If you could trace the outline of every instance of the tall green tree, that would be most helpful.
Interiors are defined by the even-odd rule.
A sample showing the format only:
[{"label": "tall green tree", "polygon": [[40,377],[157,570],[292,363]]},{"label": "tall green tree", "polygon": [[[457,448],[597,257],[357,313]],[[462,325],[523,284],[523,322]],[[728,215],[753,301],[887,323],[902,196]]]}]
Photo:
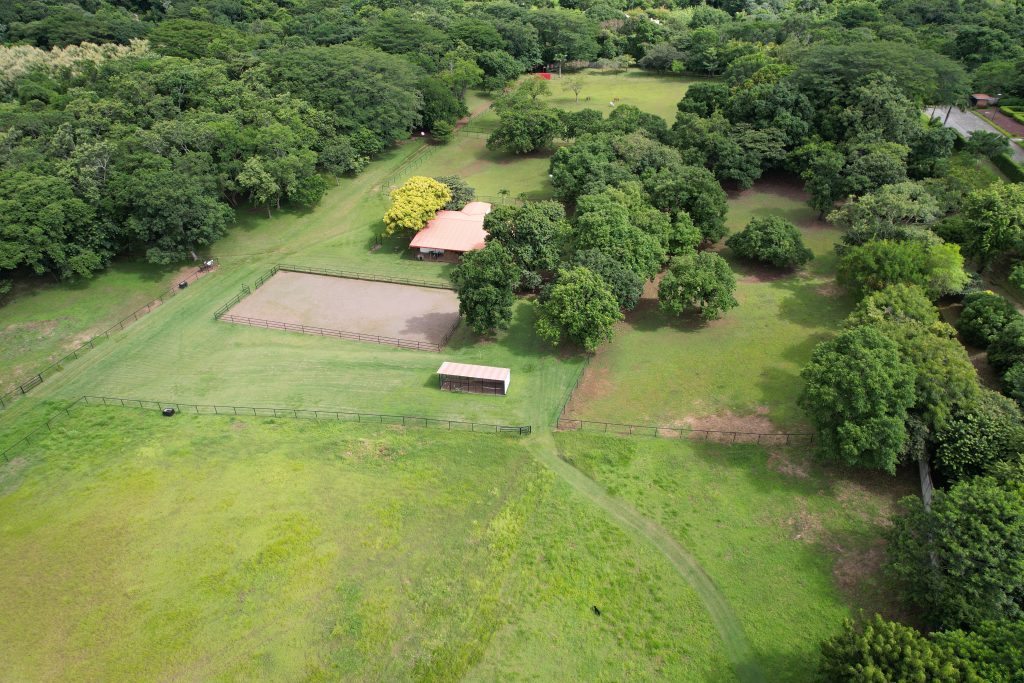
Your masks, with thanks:
[{"label": "tall green tree", "polygon": [[598,275],[583,267],[560,270],[556,281],[542,293],[537,324],[537,335],[556,346],[566,339],[590,352],[595,351],[599,344],[612,338],[614,324],[623,318],[615,296],[607,283]]},{"label": "tall green tree", "polygon": [[858,326],[816,346],[810,362],[801,373],[805,386],[798,402],[815,425],[821,438],[820,451],[826,458],[851,465],[882,470],[893,473],[902,459],[907,443],[905,424],[915,401],[916,370],[901,357],[899,345],[873,326]]},{"label": "tall green tree", "polygon": [[975,626],[985,621],[1004,618],[1020,620],[1024,615],[1024,485],[1019,481],[1000,482],[990,477],[977,477],[935,493],[930,511],[925,511],[918,498],[906,498],[889,534],[889,572],[898,580],[907,599],[920,608],[933,626],[951,628]]},{"label": "tall green tree", "polygon": [[451,279],[459,298],[459,311],[476,334],[484,335],[508,328],[512,319],[515,300],[515,288],[519,275],[519,268],[515,263],[511,253],[499,242],[490,242],[484,249],[472,251],[464,254],[458,265],[452,270]]},{"label": "tall green tree", "polygon": [[518,288],[534,290],[558,268],[561,247],[569,232],[569,226],[566,220],[564,207],[557,202],[552,201],[526,202],[522,207],[507,205],[494,207],[485,218],[484,227],[488,233],[487,242],[499,242],[505,245],[521,272],[513,284]]},{"label": "tall green tree", "polygon": [[679,316],[688,309],[697,310],[703,320],[713,320],[739,305],[734,296],[735,286],[735,276],[724,259],[715,252],[705,251],[689,251],[674,257],[658,288],[659,305],[663,311]]}]

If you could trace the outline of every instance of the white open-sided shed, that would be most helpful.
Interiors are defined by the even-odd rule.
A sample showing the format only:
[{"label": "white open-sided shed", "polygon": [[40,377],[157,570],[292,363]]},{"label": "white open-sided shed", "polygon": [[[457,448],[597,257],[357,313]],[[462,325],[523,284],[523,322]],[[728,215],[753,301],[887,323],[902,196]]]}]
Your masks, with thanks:
[{"label": "white open-sided shed", "polygon": [[448,362],[446,361],[438,368],[439,384],[440,388],[451,391],[463,391],[476,393],[507,394],[510,381],[510,369],[497,367]]}]

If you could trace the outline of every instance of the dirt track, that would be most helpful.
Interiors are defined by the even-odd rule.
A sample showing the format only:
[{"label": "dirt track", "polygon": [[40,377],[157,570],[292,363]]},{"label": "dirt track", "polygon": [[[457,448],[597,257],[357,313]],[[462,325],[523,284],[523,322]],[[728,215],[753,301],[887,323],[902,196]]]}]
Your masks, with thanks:
[{"label": "dirt track", "polygon": [[380,282],[280,271],[260,288],[229,311],[231,315],[409,340],[440,344],[459,318],[457,296],[453,291]]}]

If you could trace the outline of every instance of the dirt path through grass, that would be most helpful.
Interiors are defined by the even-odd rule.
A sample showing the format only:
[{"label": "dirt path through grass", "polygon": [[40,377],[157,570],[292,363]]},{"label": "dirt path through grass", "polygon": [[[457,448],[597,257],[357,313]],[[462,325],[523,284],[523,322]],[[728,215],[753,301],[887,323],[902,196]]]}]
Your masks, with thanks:
[{"label": "dirt path through grass", "polygon": [[704,604],[722,640],[726,656],[739,680],[746,682],[760,682],[766,680],[741,624],[728,601],[694,556],[687,551],[660,525],[642,515],[631,506],[607,493],[604,488],[570,463],[561,458],[551,432],[543,429],[534,432],[529,446],[539,461],[561,477],[589,501],[602,509],[625,531],[635,534],[659,550],[696,592]]}]

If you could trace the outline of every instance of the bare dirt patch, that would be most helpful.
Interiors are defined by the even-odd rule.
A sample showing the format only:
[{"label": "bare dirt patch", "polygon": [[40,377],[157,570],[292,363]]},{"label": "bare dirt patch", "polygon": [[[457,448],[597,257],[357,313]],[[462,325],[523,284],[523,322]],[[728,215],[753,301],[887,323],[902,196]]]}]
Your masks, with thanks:
[{"label": "bare dirt patch", "polygon": [[689,428],[695,430],[719,431],[724,432],[739,432],[763,434],[773,434],[778,432],[775,426],[767,416],[767,409],[760,406],[754,414],[746,415],[738,415],[730,411],[712,415],[698,417],[690,416],[676,422],[672,426]]},{"label": "bare dirt patch", "polygon": [[868,548],[839,548],[833,570],[833,577],[842,592],[848,595],[857,595],[863,583],[878,576],[886,558],[886,545],[884,539],[876,539]]},{"label": "bare dirt patch", "polygon": [[0,466],[0,493],[6,494],[15,488],[17,484],[11,483],[17,476],[27,465],[27,460],[22,457],[16,457]]},{"label": "bare dirt patch", "polygon": [[792,271],[783,270],[761,265],[744,263],[742,266],[743,275],[738,279],[740,283],[756,284],[774,282],[792,278],[794,274]]},{"label": "bare dirt patch", "polygon": [[577,406],[587,405],[591,401],[602,399],[614,392],[615,387],[610,377],[611,373],[609,368],[594,369],[592,366],[585,369],[579,385],[573,393],[566,407],[565,414],[572,415]]},{"label": "bare dirt patch", "polygon": [[36,321],[20,323],[13,323],[6,326],[3,331],[4,334],[34,336],[41,339],[51,335],[56,328],[60,321],[58,320],[44,320],[42,321]]},{"label": "bare dirt patch", "polygon": [[784,520],[785,525],[790,529],[790,539],[810,544],[819,544],[826,535],[825,527],[820,518],[808,510],[805,503],[801,501],[800,508]]},{"label": "bare dirt patch", "polygon": [[808,479],[810,475],[807,463],[797,461],[792,455],[788,455],[781,452],[776,451],[770,453],[769,457],[766,463],[768,468],[787,476],[802,479]]},{"label": "bare dirt patch", "polygon": [[282,271],[276,274],[260,288],[229,311],[230,315],[262,320],[266,320],[405,340],[440,344],[459,319],[457,294],[449,290]]},{"label": "bare dirt patch", "polygon": [[830,298],[838,296],[842,293],[842,288],[833,280],[822,284],[815,288],[815,292],[821,296]]}]

